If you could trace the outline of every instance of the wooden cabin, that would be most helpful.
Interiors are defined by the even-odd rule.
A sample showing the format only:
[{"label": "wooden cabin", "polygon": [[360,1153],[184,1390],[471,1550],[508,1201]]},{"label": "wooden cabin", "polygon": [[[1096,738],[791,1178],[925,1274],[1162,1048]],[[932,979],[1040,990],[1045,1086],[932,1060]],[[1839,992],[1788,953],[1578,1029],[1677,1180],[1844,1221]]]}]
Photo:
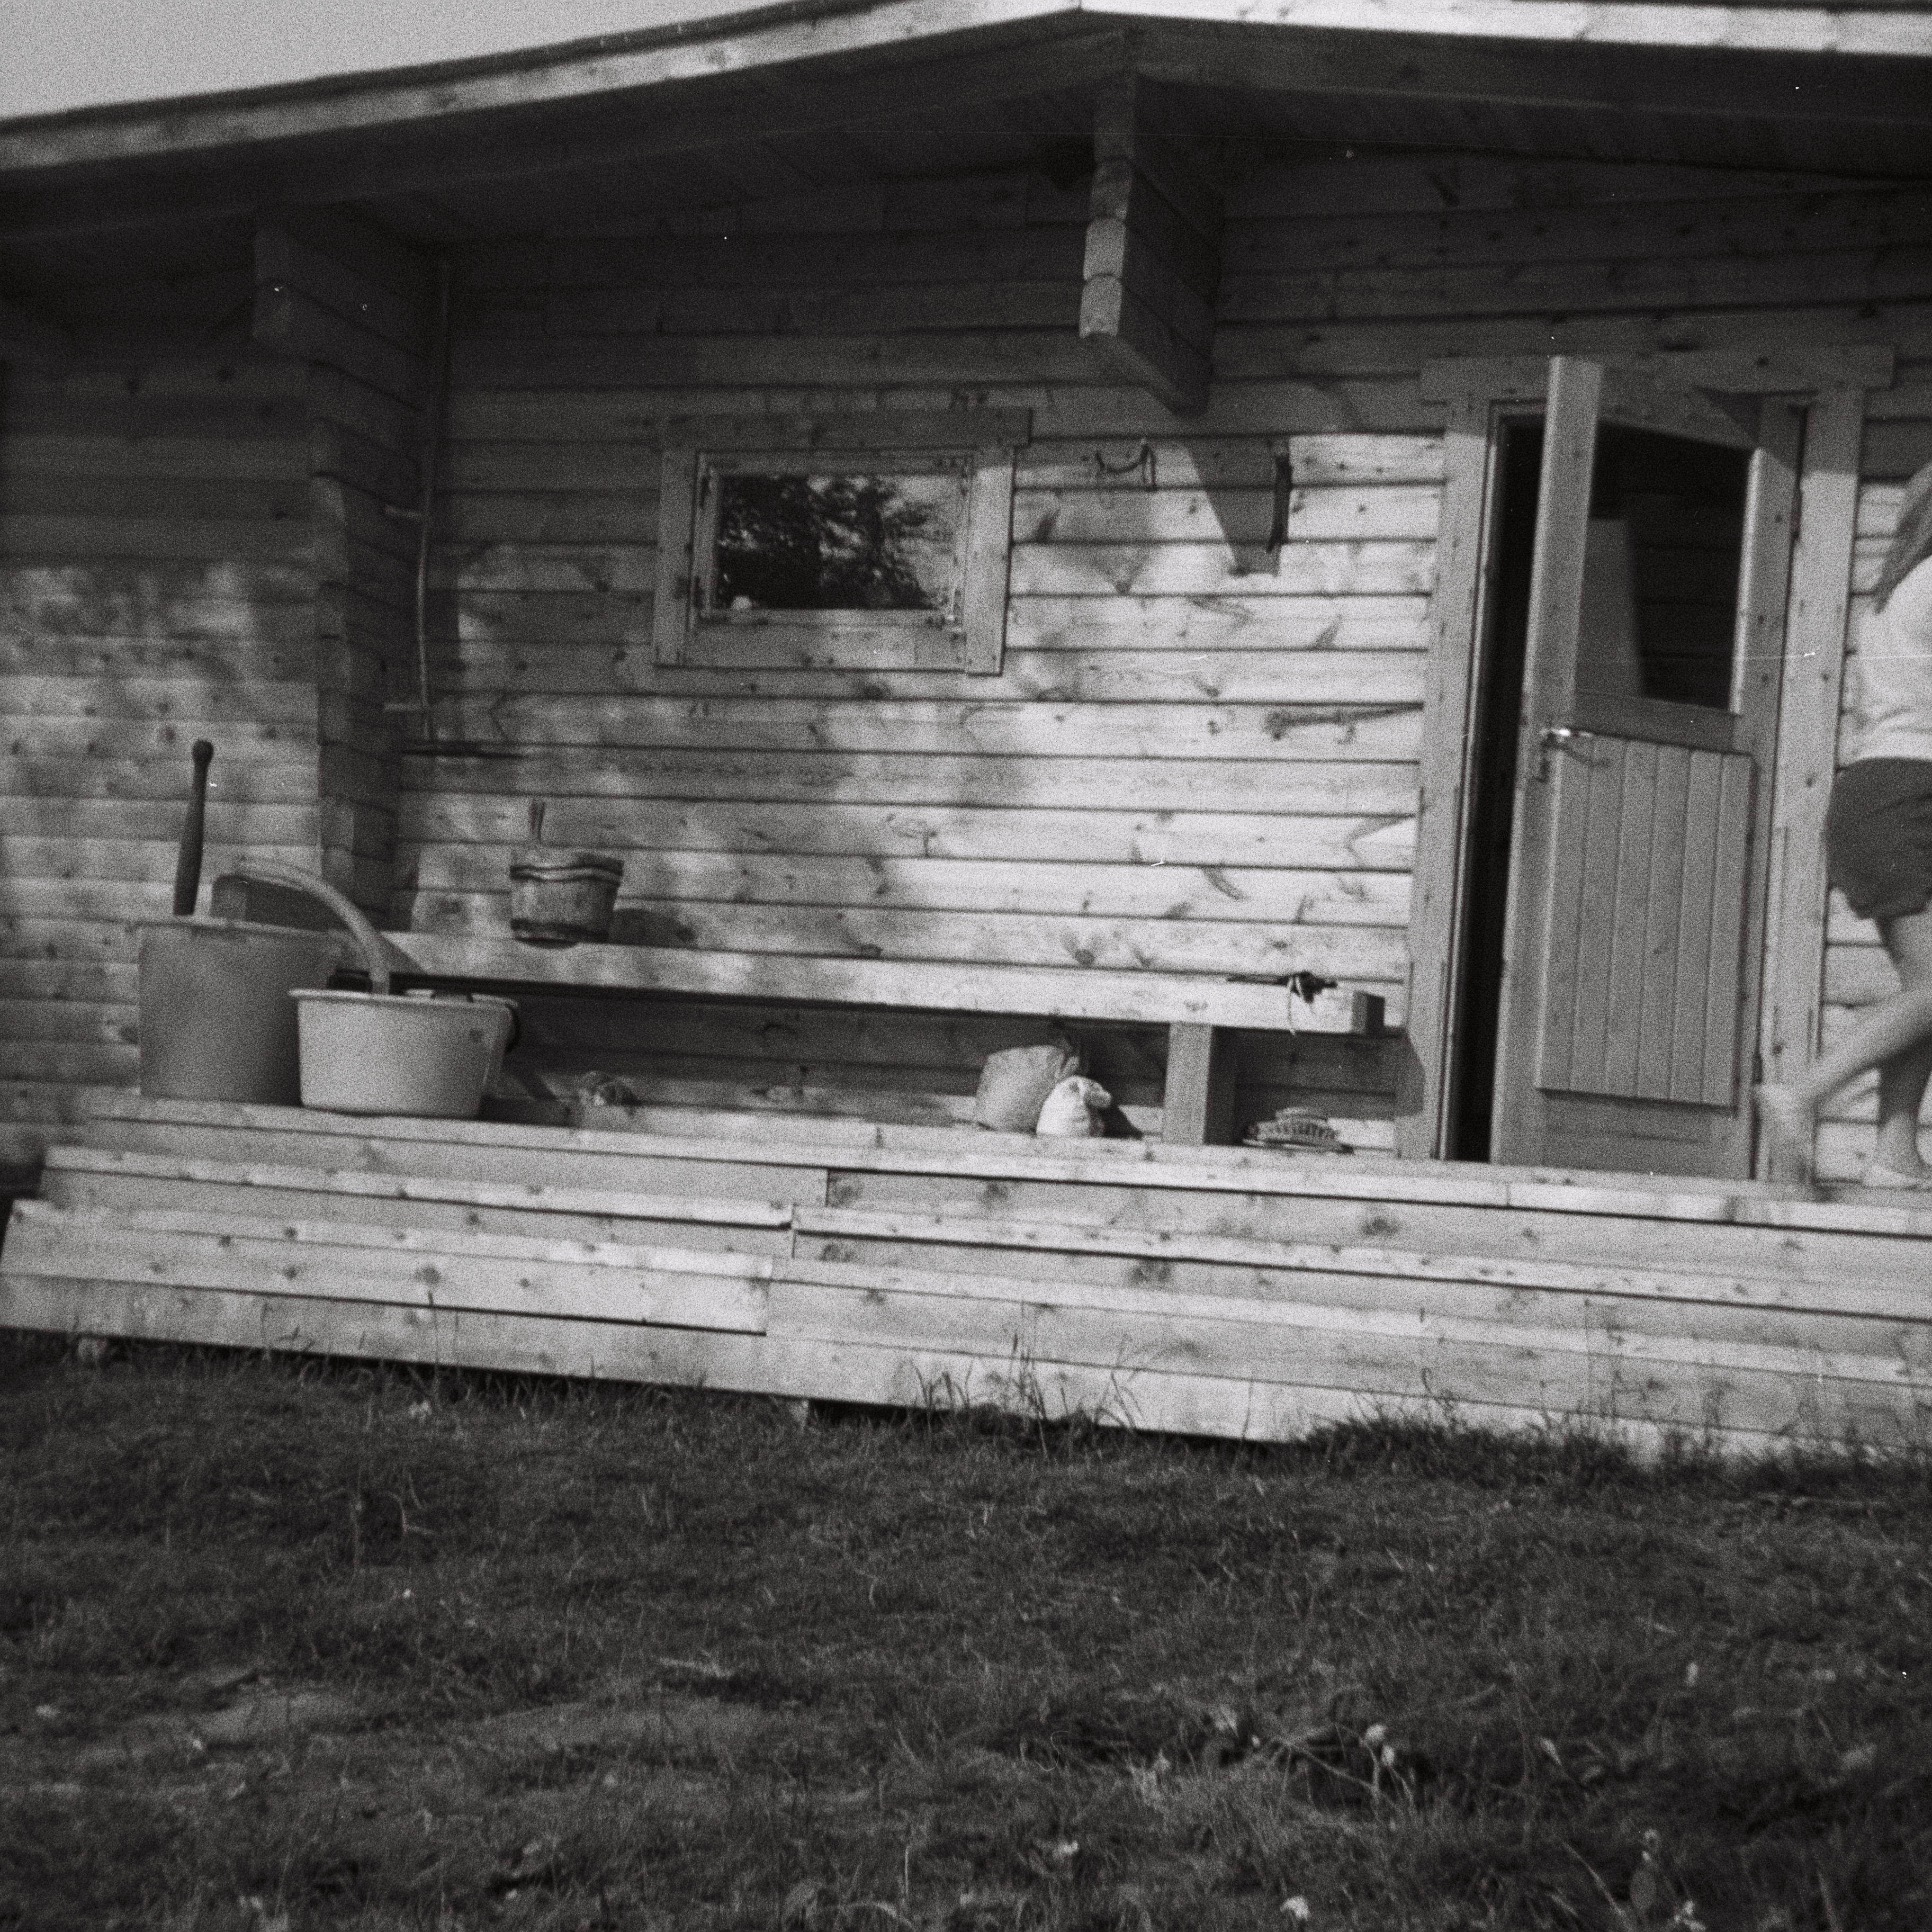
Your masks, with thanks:
[{"label": "wooden cabin", "polygon": [[[1266,1436],[1370,1403],[1466,1402],[1498,1418],[1610,1414],[1651,1430],[1886,1437],[1923,1419],[1932,1214],[1858,1192],[1873,1094],[1854,1087],[1819,1130],[1822,1202],[1766,1170],[1748,1096],[1895,983],[1874,932],[1826,895],[1820,834],[1867,607],[1904,478],[1932,455],[1932,23],[1912,7],[1586,4],[1001,5],[918,2],[760,9],[463,66],[0,124],[0,1160],[49,1180],[10,1238],[4,1319],[577,1369],[893,1400],[1022,1353],[1072,1400],[1164,1426]],[[214,742],[205,876],[264,857],[319,871],[377,920],[418,980],[514,991],[525,1027],[499,1118],[436,1136],[140,1100],[134,934],[168,912],[193,742]],[[597,1241],[752,1256],[727,1343],[675,1316],[584,1318],[568,1347],[500,1283],[459,1349],[407,1294],[324,1336],[218,1270],[161,1307],[180,1256],[101,1258],[146,1214],[169,1240],[221,1241],[223,1215],[362,1227],[339,1280],[358,1279],[382,1199],[346,1172],[442,1176],[404,1243]],[[786,482],[897,508],[910,591],[766,596],[751,512]],[[1040,1152],[965,1132],[987,1054],[1071,1035],[1132,1137]],[[509,866],[541,800],[547,842],[621,855],[626,878],[608,944],[542,951],[511,938]],[[1230,1146],[1284,1106],[1331,1120],[1351,1161]],[[1087,1342],[1043,1341],[1038,1274],[1090,1285]],[[1279,1368],[1234,1299],[1316,1309]],[[786,1294],[850,1304],[772,1366]],[[896,1299],[979,1272],[981,1294],[898,1330]],[[669,1211],[670,1199],[779,1202],[764,1223]],[[1452,1319],[1424,1252],[1475,1257]],[[1326,1244],[1318,1284],[1282,1286],[1293,1244]],[[570,1198],[542,1210],[502,1198],[524,1174]],[[61,1217],[122,1216],[88,1248]]]}]

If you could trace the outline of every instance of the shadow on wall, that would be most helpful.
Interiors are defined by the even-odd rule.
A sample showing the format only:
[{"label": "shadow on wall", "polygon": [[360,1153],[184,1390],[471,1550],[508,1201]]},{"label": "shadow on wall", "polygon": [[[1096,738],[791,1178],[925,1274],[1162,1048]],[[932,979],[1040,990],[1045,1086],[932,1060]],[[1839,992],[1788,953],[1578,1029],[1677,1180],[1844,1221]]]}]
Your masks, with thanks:
[{"label": "shadow on wall", "polygon": [[14,556],[0,564],[0,644],[10,667],[0,848],[0,993],[18,1022],[0,1029],[0,1168],[37,1161],[98,1092],[131,1088],[138,1079],[136,951],[140,923],[170,915],[178,842],[191,786],[191,745],[206,736],[218,747],[208,792],[203,883],[245,856],[314,866],[317,821],[313,603],[306,570],[279,563],[114,558],[83,565]]},{"label": "shadow on wall", "polygon": [[[181,814],[188,796],[190,746],[206,736],[218,748],[209,784],[205,876],[242,854],[313,866],[316,834],[316,706],[312,584],[304,567],[228,562],[113,561],[86,566],[10,559],[0,572],[0,634],[30,646],[40,692],[8,722],[16,803],[10,830],[64,811],[64,851],[9,838],[6,878],[72,883],[71,917],[166,915]],[[87,884],[118,890],[116,903],[83,894]]]},{"label": "shadow on wall", "polygon": [[[404,853],[397,914],[422,927],[500,927],[528,796],[548,797],[550,842],[621,853],[627,872],[613,938],[618,944],[821,954],[1284,974],[1305,966],[1387,986],[1401,980],[1415,817],[1414,748],[1441,454],[1430,436],[1364,434],[1312,389],[1331,424],[1288,441],[1245,432],[1091,438],[1056,432],[1050,398],[1038,406],[1016,500],[1007,658],[998,680],[903,672],[689,670],[650,662],[648,545],[544,546],[552,560],[512,590],[509,566],[468,545],[447,550],[432,613],[439,686],[459,695],[451,715],[515,758],[411,761],[417,845]],[[1409,1084],[1388,1042],[1364,1056],[1381,1112]]]}]

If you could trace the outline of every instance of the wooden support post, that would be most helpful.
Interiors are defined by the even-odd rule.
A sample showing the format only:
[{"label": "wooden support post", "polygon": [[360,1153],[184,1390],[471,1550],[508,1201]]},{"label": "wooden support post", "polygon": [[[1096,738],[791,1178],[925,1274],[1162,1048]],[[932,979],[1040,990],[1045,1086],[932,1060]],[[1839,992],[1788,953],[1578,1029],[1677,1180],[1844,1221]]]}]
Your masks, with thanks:
[{"label": "wooden support post", "polygon": [[[1798,533],[1791,564],[1772,813],[1767,987],[1759,1046],[1764,1078],[1780,1083],[1792,1079],[1816,1051],[1822,1017],[1828,884],[1823,854],[1824,820],[1836,767],[1865,404],[1863,389],[1843,386],[1820,393],[1808,409],[1799,490]],[[1761,1145],[1756,1172],[1769,1179],[1795,1178],[1799,1166],[1787,1150]]]},{"label": "wooden support post", "polygon": [[1468,836],[1480,650],[1492,556],[1484,541],[1489,531],[1493,442],[1488,396],[1467,391],[1451,394],[1445,431],[1444,486],[1424,711],[1418,833],[1409,936],[1411,969],[1404,1017],[1418,1068],[1413,1109],[1398,1114],[1396,1148],[1404,1159],[1441,1159],[1448,1154],[1454,1066],[1454,1020],[1466,908],[1465,843]]},{"label": "wooden support post", "polygon": [[1235,1139],[1234,1102],[1236,1068],[1234,1035],[1228,1030],[1199,1023],[1176,1023],[1168,1028],[1168,1049],[1161,1136],[1166,1143],[1192,1145],[1231,1145]]},{"label": "wooden support post", "polygon": [[310,440],[310,521],[314,542],[319,837],[316,862],[320,874],[380,922],[389,912],[398,774],[399,736],[385,700],[406,694],[416,683],[413,625],[418,488],[418,453],[423,435],[434,280],[429,263],[394,237],[368,223],[334,211],[305,208],[265,218],[256,231],[256,341],[307,364]]},{"label": "wooden support post", "polygon": [[1158,104],[1148,84],[1130,74],[1101,87],[1096,102],[1094,161],[1079,329],[1112,369],[1142,386],[1177,414],[1198,412],[1206,406],[1210,382],[1222,213],[1220,198],[1177,141],[1157,130]]}]

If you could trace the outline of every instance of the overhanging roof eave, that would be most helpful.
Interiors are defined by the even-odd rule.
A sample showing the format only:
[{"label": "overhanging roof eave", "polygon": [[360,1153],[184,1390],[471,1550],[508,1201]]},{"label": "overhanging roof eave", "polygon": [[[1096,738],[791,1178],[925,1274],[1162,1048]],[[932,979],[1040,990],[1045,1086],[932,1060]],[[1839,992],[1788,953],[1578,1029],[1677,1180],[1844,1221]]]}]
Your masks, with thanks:
[{"label": "overhanging roof eave", "polygon": [[1738,58],[1791,55],[1835,65],[1932,62],[1932,15],[1916,7],[1674,6],[1643,0],[776,0],[647,29],[427,67],[320,78],[249,92],[106,106],[0,122],[0,178],[120,165],[188,164],[230,150],[335,135],[393,133],[496,112],[593,106],[598,100],[834,60],[1030,32],[1231,30],[1276,39],[1285,34],[1549,49],[1551,54],[1647,50]]},{"label": "overhanging roof eave", "polygon": [[128,104],[0,122],[0,177],[81,167],[188,161],[230,149],[334,135],[402,130],[467,116],[573,104],[824,59],[1032,26],[1078,21],[1083,0],[784,0],[664,27],[423,68],[326,77],[241,92]]}]

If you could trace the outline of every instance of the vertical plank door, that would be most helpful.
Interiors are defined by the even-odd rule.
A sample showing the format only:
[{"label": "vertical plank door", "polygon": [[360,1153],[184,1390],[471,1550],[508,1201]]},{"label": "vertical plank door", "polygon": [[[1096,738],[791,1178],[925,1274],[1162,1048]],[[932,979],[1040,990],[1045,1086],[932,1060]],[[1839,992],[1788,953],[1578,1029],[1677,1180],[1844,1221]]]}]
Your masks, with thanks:
[{"label": "vertical plank door", "polygon": [[[1756,818],[1774,752],[1802,415],[1786,403],[1678,392],[1655,376],[1560,358],[1551,362],[1532,579],[1491,1154],[1498,1161],[1736,1178],[1750,1171],[1750,1052],[1756,1039],[1768,842],[1756,835]],[[1649,696],[1603,671],[1602,624],[1585,617],[1600,422],[1616,422],[1654,436],[1748,452],[1728,706]]]}]

